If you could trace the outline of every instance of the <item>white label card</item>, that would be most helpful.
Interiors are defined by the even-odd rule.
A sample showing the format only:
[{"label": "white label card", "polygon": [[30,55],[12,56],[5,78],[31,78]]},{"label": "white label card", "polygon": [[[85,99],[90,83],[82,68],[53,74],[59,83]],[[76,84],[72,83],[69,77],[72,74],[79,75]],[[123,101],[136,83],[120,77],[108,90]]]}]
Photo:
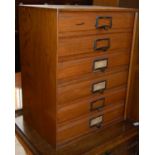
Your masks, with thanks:
[{"label": "white label card", "polygon": [[99,60],[101,61],[96,61],[94,64],[94,68],[95,70],[98,69],[102,68],[107,67],[107,62],[109,61],[105,60]]},{"label": "white label card", "polygon": [[103,119],[103,116],[98,116],[100,117],[95,118],[90,121],[90,126],[94,126],[99,124],[102,123]]},{"label": "white label card", "polygon": [[93,85],[93,90],[94,92],[97,91],[104,89],[106,86],[106,82],[104,81]]}]

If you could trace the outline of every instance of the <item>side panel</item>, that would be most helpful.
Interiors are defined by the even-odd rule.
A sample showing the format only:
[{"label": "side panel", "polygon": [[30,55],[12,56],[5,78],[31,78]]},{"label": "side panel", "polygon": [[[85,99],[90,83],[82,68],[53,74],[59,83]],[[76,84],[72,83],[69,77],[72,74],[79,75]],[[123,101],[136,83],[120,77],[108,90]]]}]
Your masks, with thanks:
[{"label": "side panel", "polygon": [[55,145],[56,141],[56,71],[57,57],[56,53],[57,49],[57,10],[44,9],[27,7],[20,7],[19,10],[20,49],[21,53],[21,66],[23,93],[23,99],[24,119],[42,135],[42,137],[46,139],[51,144]]},{"label": "side panel", "polygon": [[139,41],[138,43],[139,38],[139,34],[138,29],[139,25],[138,20],[138,13],[136,13],[135,17],[135,21],[133,35],[132,52],[131,50],[130,67],[129,74],[128,85],[127,92],[126,103],[125,114],[125,118],[134,121],[139,121]]}]

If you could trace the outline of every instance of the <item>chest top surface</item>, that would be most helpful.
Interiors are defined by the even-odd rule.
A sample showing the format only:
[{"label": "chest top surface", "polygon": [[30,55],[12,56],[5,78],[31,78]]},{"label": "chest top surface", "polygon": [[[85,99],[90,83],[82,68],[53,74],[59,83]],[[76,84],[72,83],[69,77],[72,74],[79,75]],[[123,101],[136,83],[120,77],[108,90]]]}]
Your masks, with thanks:
[{"label": "chest top surface", "polygon": [[25,5],[21,4],[20,7],[24,7],[37,8],[51,9],[53,10],[68,11],[135,11],[137,10],[133,8],[129,8],[113,7],[97,6],[79,5],[46,5],[48,4],[40,5]]}]

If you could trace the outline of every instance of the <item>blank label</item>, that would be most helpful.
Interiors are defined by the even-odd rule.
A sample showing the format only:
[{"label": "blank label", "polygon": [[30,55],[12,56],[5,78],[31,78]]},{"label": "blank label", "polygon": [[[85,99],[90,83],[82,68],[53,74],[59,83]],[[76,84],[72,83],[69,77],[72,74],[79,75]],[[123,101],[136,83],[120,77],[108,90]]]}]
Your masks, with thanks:
[{"label": "blank label", "polygon": [[100,91],[100,90],[104,90],[106,86],[106,81],[104,81],[93,85],[93,92]]},{"label": "blank label", "polygon": [[100,117],[97,117],[93,119],[91,119],[90,124],[91,128],[93,126],[95,126],[102,123],[103,119],[103,116],[98,116]]},{"label": "blank label", "polygon": [[103,69],[101,68],[106,68],[107,66],[107,61],[108,63],[107,58],[106,60],[102,60],[98,61],[100,60],[95,61],[94,66],[94,70]]}]

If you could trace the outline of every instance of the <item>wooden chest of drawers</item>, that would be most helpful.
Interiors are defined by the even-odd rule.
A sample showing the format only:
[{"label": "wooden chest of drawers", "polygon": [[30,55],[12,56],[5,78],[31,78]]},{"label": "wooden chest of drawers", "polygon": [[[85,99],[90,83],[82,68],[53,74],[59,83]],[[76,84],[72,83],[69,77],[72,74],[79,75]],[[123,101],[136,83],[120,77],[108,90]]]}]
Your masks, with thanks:
[{"label": "wooden chest of drawers", "polygon": [[133,39],[135,15],[135,10],[131,9],[98,7],[67,6],[27,5],[21,5],[19,9],[20,46],[21,50],[21,62],[23,93],[23,97],[24,119],[33,127],[51,144],[56,147],[60,146],[87,134],[100,130],[114,123],[124,120],[125,107],[128,84],[128,79]]}]

